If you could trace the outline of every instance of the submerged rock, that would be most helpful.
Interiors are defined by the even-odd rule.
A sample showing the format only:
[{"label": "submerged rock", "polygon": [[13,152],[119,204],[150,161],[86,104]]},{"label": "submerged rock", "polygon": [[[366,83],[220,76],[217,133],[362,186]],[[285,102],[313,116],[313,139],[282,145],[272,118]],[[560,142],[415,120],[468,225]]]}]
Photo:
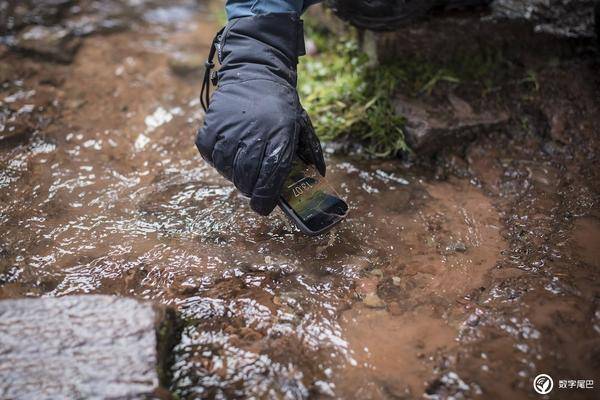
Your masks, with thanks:
[{"label": "submerged rock", "polygon": [[457,373],[450,371],[432,382],[430,382],[425,391],[427,398],[470,398],[475,396],[473,395],[481,395],[481,390],[478,385],[474,384],[472,386],[467,384]]},{"label": "submerged rock", "polygon": [[386,307],[385,303],[376,293],[372,292],[365,295],[363,299],[363,304],[368,307],[371,308],[384,308]]},{"label": "submerged rock", "polygon": [[463,253],[467,251],[467,247],[465,243],[461,241],[457,241],[448,244],[445,249],[447,253]]},{"label": "submerged rock", "polygon": [[164,371],[164,354],[158,354],[157,331],[163,334],[171,327],[169,313],[164,309],[132,299],[107,296],[69,296],[58,298],[21,299],[0,301],[0,398],[24,399],[77,398],[133,398],[160,397],[159,371]]}]

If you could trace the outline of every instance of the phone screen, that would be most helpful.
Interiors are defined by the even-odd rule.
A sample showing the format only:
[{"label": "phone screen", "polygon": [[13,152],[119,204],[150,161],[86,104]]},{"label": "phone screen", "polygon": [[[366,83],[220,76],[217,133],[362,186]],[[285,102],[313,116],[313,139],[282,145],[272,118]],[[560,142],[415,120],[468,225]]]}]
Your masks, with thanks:
[{"label": "phone screen", "polygon": [[285,202],[293,211],[298,219],[312,232],[318,232],[331,226],[343,219],[347,213],[348,209],[348,205],[341,199],[337,196],[335,191],[324,178],[318,172],[315,168],[304,163],[300,160],[296,160],[293,165],[292,170],[285,183],[282,194],[282,198]]}]

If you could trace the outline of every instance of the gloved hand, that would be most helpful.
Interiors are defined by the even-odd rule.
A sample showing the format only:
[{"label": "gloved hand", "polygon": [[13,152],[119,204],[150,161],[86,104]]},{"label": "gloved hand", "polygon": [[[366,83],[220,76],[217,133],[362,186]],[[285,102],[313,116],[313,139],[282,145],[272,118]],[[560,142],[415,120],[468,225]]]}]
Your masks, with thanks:
[{"label": "gloved hand", "polygon": [[[291,169],[293,159],[297,154],[304,162],[315,165],[320,174],[325,175],[325,165],[320,144],[314,132],[310,119],[300,103],[296,89],[296,76],[297,56],[304,54],[304,46],[302,22],[296,14],[264,14],[233,19],[215,39],[215,45],[221,67],[217,74],[218,88],[213,95],[204,119],[204,126],[198,131],[196,145],[204,159],[212,165],[244,194],[249,197],[252,209],[262,215],[268,215],[277,204],[285,180]],[[203,99],[203,104],[208,102],[208,91]]]}]

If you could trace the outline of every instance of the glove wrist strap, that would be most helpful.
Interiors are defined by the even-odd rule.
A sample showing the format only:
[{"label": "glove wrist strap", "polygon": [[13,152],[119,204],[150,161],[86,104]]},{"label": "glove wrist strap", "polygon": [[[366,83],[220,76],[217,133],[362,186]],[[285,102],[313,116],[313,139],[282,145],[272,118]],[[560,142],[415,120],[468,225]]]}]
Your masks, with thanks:
[{"label": "glove wrist strap", "polygon": [[208,108],[210,100],[210,85],[217,85],[217,78],[216,71],[212,71],[215,66],[214,61],[216,50],[216,43],[220,41],[222,33],[225,28],[221,28],[217,33],[214,38],[212,42],[207,60],[205,62],[205,68],[203,81],[201,90],[200,95],[200,100],[203,110],[206,112]]},{"label": "glove wrist strap", "polygon": [[[207,111],[210,101],[210,88],[211,84],[216,87],[218,80],[217,72],[213,70],[215,66],[214,59],[216,52],[217,43],[221,42],[222,37],[225,27],[224,27],[218,31],[213,40],[210,49],[208,57],[205,63],[204,77],[200,94],[200,102],[205,112]],[[295,61],[297,64],[297,58],[306,54],[304,35],[303,21],[296,18],[296,39],[295,53],[296,58]],[[293,39],[293,34],[290,39]]]}]

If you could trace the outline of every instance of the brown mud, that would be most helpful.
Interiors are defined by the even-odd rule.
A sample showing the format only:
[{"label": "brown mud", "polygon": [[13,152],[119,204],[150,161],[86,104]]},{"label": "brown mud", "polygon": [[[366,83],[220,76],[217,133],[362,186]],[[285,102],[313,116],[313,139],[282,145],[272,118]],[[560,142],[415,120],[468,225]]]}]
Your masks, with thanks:
[{"label": "brown mud", "polygon": [[[316,397],[357,398],[536,398],[530,383],[539,372],[555,377],[555,398],[597,398],[600,385],[600,199],[598,66],[586,55],[573,55],[539,69],[536,89],[517,87],[502,103],[511,107],[512,123],[505,128],[450,148],[425,162],[370,161],[355,155],[328,154],[328,178],[351,205],[348,219],[328,235],[311,239],[294,230],[279,212],[265,219],[252,213],[245,199],[199,157],[192,140],[202,117],[198,96],[202,72],[193,66],[183,76],[173,60],[206,53],[217,24],[214,16],[203,3],[185,2],[137,2],[134,11],[100,17],[124,28],[83,34],[71,62],[48,60],[47,55],[12,48],[9,40],[0,49],[0,298],[98,293],[132,296],[174,306],[186,321],[176,350],[170,389],[181,398],[299,398]],[[558,389],[558,379],[594,379],[596,389]],[[83,0],[91,16],[105,15]]]}]

